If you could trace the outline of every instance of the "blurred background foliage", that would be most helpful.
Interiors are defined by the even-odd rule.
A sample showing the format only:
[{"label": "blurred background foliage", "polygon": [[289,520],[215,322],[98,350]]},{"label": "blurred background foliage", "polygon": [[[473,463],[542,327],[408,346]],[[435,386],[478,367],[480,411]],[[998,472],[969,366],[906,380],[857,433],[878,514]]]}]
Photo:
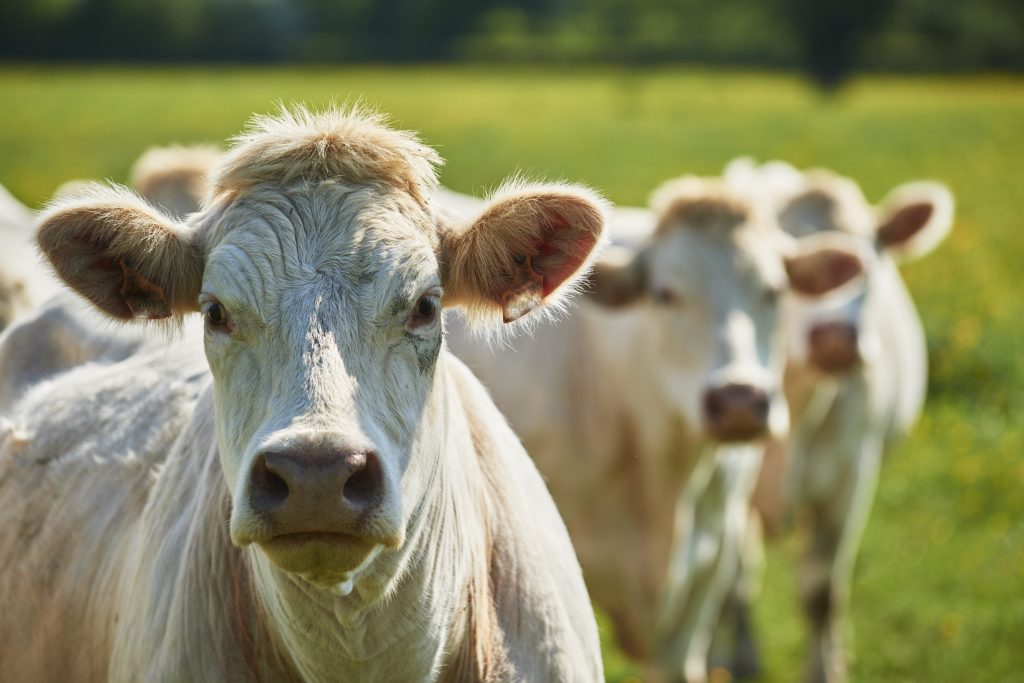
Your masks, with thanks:
[{"label": "blurred background foliage", "polygon": [[381,63],[471,61],[647,64],[677,62],[800,69],[824,87],[836,86],[853,70],[932,71],[1024,70],[1024,3],[1019,0],[974,0],[954,3],[937,0],[455,0],[441,3],[428,0],[33,0],[0,2],[0,60],[194,62]]}]

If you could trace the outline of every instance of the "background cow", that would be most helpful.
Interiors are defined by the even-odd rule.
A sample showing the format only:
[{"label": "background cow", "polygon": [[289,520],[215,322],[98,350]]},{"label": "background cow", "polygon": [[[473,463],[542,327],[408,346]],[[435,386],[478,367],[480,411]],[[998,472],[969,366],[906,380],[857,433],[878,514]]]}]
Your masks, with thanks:
[{"label": "background cow", "polygon": [[57,290],[57,286],[48,275],[31,243],[32,227],[34,219],[34,213],[10,194],[4,187],[0,185],[0,331],[8,326],[14,319],[35,307]]},{"label": "background cow", "polygon": [[10,681],[303,680],[595,680],[602,676],[596,628],[570,541],[538,474],[476,379],[444,349],[440,307],[459,306],[481,327],[559,302],[601,239],[604,206],[591,192],[562,185],[505,188],[472,223],[440,222],[426,200],[439,157],[410,134],[391,130],[369,113],[295,111],[257,120],[215,170],[210,203],[182,224],[121,188],[99,187],[51,206],[42,216],[37,240],[60,277],[114,320],[181,318],[201,310],[203,326],[185,320],[182,343],[146,349],[108,366],[87,363],[31,388],[6,415],[0,453],[0,611],[0,678]]},{"label": "background cow", "polygon": [[808,680],[832,683],[846,679],[844,625],[856,552],[872,505],[882,457],[888,448],[911,429],[919,414],[926,394],[927,352],[921,321],[896,267],[897,260],[924,255],[940,243],[952,226],[953,200],[949,190],[935,182],[911,182],[894,189],[877,209],[870,205],[854,181],[820,169],[803,174],[779,161],[757,168],[744,160],[727,167],[726,176],[733,185],[756,183],[777,208],[780,224],[789,234],[822,244],[845,244],[860,251],[867,270],[849,286],[835,295],[811,301],[795,299],[786,314],[788,349],[786,392],[795,425],[790,442],[770,447],[756,501],[773,530],[798,509],[808,511],[812,537],[801,569],[800,590],[812,631]]},{"label": "background cow", "polygon": [[[727,488],[744,491],[740,507],[745,517],[762,450],[743,443],[786,432],[787,421],[780,383],[784,353],[777,323],[778,296],[787,287],[784,258],[794,246],[757,203],[715,181],[689,177],[667,182],[652,198],[654,211],[627,209],[613,236],[618,247],[596,266],[588,295],[566,320],[538,326],[531,339],[517,340],[511,349],[499,352],[469,335],[452,335],[453,348],[482,377],[543,473],[566,520],[593,597],[613,618],[619,643],[632,656],[648,666],[651,677],[705,679],[707,644],[731,582],[718,572],[722,558],[739,550],[723,549],[721,519],[735,506],[727,496],[697,512],[697,503],[719,465],[734,468],[723,475]],[[859,265],[853,253],[806,253],[818,269],[833,258]],[[446,194],[438,198],[455,212],[473,207],[473,199]],[[729,544],[739,543],[744,534],[730,523]]]}]

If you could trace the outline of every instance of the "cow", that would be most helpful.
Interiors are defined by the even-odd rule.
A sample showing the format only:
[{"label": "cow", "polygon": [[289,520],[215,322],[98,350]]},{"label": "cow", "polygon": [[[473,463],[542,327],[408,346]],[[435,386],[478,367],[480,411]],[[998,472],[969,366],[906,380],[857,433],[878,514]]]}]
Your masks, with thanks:
[{"label": "cow", "polygon": [[[858,256],[838,249],[801,251],[776,225],[773,213],[714,179],[687,177],[667,182],[652,196],[652,210],[625,209],[614,247],[595,266],[586,296],[564,321],[538,325],[531,338],[517,340],[511,349],[499,350],[470,334],[451,335],[451,347],[483,379],[547,480],[571,533],[592,597],[611,616],[619,646],[642,665],[651,679],[705,680],[707,642],[730,584],[716,577],[724,550],[719,521],[729,513],[729,539],[742,540],[742,528],[734,529],[731,498],[697,509],[698,500],[715,475],[719,455],[739,472],[725,471],[723,481],[747,491],[740,507],[747,510],[761,452],[756,443],[769,435],[786,433],[787,415],[780,384],[784,353],[776,317],[783,291],[815,278],[833,278],[833,288],[856,276]],[[437,198],[455,212],[472,208],[472,200],[443,194]],[[791,283],[786,278],[786,263],[798,266]],[[616,209],[612,231],[617,231],[621,210]]]},{"label": "cow", "polygon": [[896,266],[900,261],[925,255],[939,244],[951,229],[954,212],[953,196],[944,185],[928,181],[909,182],[893,189],[878,207],[871,206],[855,181],[821,169],[802,173],[780,161],[759,167],[739,160],[726,168],[725,176],[732,185],[758,184],[776,209],[781,227],[793,236],[823,244],[843,242],[860,251],[866,269],[843,293],[813,301],[795,299],[784,315],[787,328],[786,395],[795,424],[788,442],[771,444],[755,500],[770,529],[780,529],[801,510],[810,514],[810,541],[801,566],[800,591],[811,634],[807,679],[815,683],[835,683],[846,679],[845,629],[855,557],[871,509],[883,455],[910,431],[920,414],[926,393],[927,351],[922,323]]},{"label": "cow", "polygon": [[4,187],[0,185],[0,248],[2,252],[0,259],[0,330],[4,329],[19,316],[31,310],[57,291],[57,286],[48,275],[31,243],[31,230],[34,219],[34,213],[9,193]]},{"label": "cow", "polygon": [[3,681],[596,681],[603,676],[596,625],[570,539],[539,474],[479,382],[445,347],[441,309],[459,307],[479,330],[557,308],[590,263],[603,235],[605,202],[588,189],[562,184],[509,184],[470,222],[444,220],[428,202],[440,157],[413,134],[389,128],[380,115],[358,109],[314,111],[299,107],[255,119],[213,170],[208,203],[182,222],[156,209],[125,188],[101,185],[48,207],[39,218],[36,241],[65,284],[114,321],[155,326],[176,337],[108,364],[86,363],[33,386],[3,415],[0,460],[0,675]]},{"label": "cow", "polygon": [[130,172],[130,183],[136,191],[154,205],[163,209],[173,216],[181,218],[198,210],[207,191],[207,176],[219,160],[223,152],[218,147],[211,145],[168,145],[148,148],[134,163]]}]

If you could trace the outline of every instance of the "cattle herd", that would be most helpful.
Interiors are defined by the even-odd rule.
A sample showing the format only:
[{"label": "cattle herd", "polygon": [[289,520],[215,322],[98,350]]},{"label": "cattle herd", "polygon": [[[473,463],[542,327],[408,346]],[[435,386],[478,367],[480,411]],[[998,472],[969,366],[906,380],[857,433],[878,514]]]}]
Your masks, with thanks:
[{"label": "cattle herd", "polygon": [[749,610],[758,590],[763,544],[801,520],[808,542],[797,581],[808,626],[807,680],[832,683],[846,678],[845,626],[854,563],[886,450],[911,428],[922,407],[927,371],[923,328],[895,264],[935,248],[953,224],[953,197],[938,182],[907,182],[873,206],[853,180],[828,172],[738,158],[718,176],[670,179],[652,193],[650,208],[612,207],[595,192],[577,185],[510,181],[485,201],[440,187],[437,152],[365,109],[293,110],[255,119],[225,153],[212,148],[156,148],[139,159],[128,187],[72,181],[37,216],[0,188],[0,662],[1,681],[596,681],[604,678],[593,604],[608,614],[615,640],[652,681],[704,681],[719,667],[742,679],[760,670]]}]

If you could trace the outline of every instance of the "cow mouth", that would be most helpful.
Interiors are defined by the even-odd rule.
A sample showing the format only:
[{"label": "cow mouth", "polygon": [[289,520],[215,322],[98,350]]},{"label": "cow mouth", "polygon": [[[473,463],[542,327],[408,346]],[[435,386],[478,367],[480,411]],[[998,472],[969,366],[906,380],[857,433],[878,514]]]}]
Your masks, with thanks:
[{"label": "cow mouth", "polygon": [[299,575],[311,582],[325,586],[332,586],[349,581],[353,573],[368,562],[381,546],[374,541],[344,533],[316,531],[279,534],[257,544],[274,565],[290,573]]},{"label": "cow mouth", "polygon": [[717,425],[708,429],[709,435],[716,441],[723,444],[733,444],[753,442],[767,437],[768,433],[767,423],[760,421],[744,421],[725,425]]},{"label": "cow mouth", "polygon": [[819,369],[820,371],[830,375],[842,375],[854,369],[860,363],[860,355],[855,351],[846,351],[840,352],[827,353],[813,354],[812,361],[815,367]]}]

